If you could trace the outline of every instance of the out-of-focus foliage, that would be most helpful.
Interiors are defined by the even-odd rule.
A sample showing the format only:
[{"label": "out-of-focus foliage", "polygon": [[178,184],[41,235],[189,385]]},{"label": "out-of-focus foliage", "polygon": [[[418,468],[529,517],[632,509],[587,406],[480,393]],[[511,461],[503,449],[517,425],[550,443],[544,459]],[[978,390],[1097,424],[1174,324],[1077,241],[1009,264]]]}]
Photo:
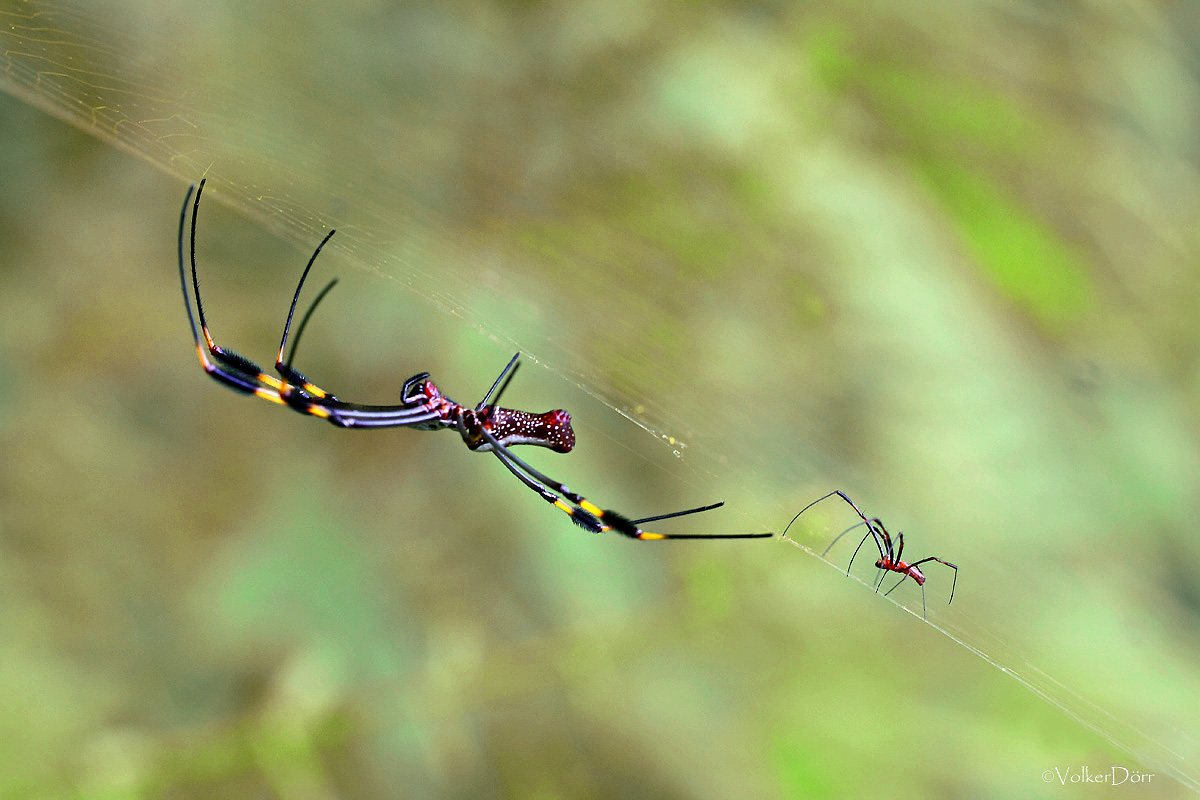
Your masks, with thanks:
[{"label": "out-of-focus foliage", "polygon": [[[1169,797],[1198,775],[1200,547],[1190,529],[1198,515],[1200,366],[1196,15],[1190,3],[998,4],[543,3],[525,4],[122,4],[102,9],[0,0],[0,243],[0,797],[1027,797],[1077,789],[1042,782],[1045,770],[1157,772],[1129,793]],[[175,231],[186,180],[212,178],[197,240],[207,308],[217,341],[268,363],[298,271],[328,225],[340,227],[313,280],[343,278],[308,331],[298,366],[343,398],[386,403],[407,376],[426,369],[462,403],[481,395],[517,344],[552,368],[525,367],[505,398],[514,407],[571,409],[581,441],[574,454],[528,456],[601,504],[639,517],[725,498],[727,509],[663,525],[704,531],[780,529],[804,503],[838,486],[907,537],[906,557],[941,556],[961,566],[952,607],[946,569],[928,570],[929,618],[1030,680],[1034,692],[797,548],[769,543],[637,543],[584,534],[452,434],[349,433],[222,390],[201,374],[190,346],[175,270]],[[790,534],[818,551],[855,517],[830,502]],[[920,592],[909,584],[892,596],[919,610]],[[849,535],[829,557],[844,567],[855,541]]]}]

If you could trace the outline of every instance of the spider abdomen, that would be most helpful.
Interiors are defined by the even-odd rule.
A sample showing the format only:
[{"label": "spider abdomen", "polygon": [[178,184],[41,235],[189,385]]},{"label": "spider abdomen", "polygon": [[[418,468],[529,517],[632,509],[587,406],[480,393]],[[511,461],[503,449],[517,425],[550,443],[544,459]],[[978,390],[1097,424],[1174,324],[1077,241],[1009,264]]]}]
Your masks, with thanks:
[{"label": "spider abdomen", "polygon": [[542,413],[535,413],[496,407],[491,417],[489,429],[493,436],[505,446],[520,444],[543,446],[560,453],[569,453],[576,443],[569,413],[561,408]]},{"label": "spider abdomen", "polygon": [[568,453],[574,448],[575,440],[570,414],[561,408],[542,413],[535,413],[493,406],[475,410],[466,409],[462,413],[463,438],[472,451],[488,452],[495,448],[481,433],[485,428],[502,446],[529,445],[545,447],[560,453]]}]

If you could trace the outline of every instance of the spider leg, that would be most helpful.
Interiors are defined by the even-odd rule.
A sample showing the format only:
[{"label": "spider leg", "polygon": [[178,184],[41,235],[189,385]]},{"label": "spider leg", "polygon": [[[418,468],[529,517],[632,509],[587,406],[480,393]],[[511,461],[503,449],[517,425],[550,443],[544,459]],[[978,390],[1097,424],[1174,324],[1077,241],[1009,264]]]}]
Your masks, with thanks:
[{"label": "spider leg", "polygon": [[[848,564],[847,571],[848,576],[854,560],[868,536],[872,536],[880,555],[880,560],[885,561],[890,560],[891,548],[891,541],[879,520],[875,518],[867,522],[868,532],[860,542]],[[878,585],[875,590],[878,591]]]},{"label": "spider leg", "polygon": [[613,531],[630,538],[643,540],[686,539],[738,539],[771,537],[773,533],[739,534],[662,534],[645,531],[638,527],[641,523],[708,511],[723,504],[719,503],[636,520],[632,520],[615,511],[601,509],[563,484],[550,478],[522,460],[501,443],[485,428],[481,434],[492,447],[492,451],[505,467],[544,499],[571,517],[572,521],[589,532],[598,533]]},{"label": "spider leg", "polygon": [[[420,403],[385,406],[372,406],[343,403],[329,396],[322,397],[306,388],[318,389],[305,381],[300,393],[280,379],[263,372],[259,365],[234,351],[216,345],[209,332],[200,296],[195,246],[199,203],[204,184],[203,180],[198,184],[189,187],[181,212],[178,245],[178,257],[181,288],[198,358],[206,374],[234,390],[290,407],[299,412],[325,419],[337,425],[347,427],[391,427],[427,424],[441,416],[438,411]],[[192,211],[190,231],[190,252],[185,254],[188,206]],[[196,309],[193,314],[186,264],[191,259],[191,291],[195,293]]]},{"label": "spider leg", "polygon": [[724,505],[723,501],[716,503],[686,510],[668,513],[650,517],[633,520],[631,522],[636,525],[640,525],[643,523],[693,514],[715,509]]},{"label": "spider leg", "polygon": [[785,529],[782,535],[785,536],[787,531],[799,518],[806,511],[824,500],[836,495],[840,497],[856,511],[865,524],[868,520],[861,511],[848,497],[845,493],[840,490],[834,490],[821,497],[805,506],[792,520]]},{"label": "spider leg", "polygon": [[[180,220],[179,243],[179,264],[185,302],[194,337],[199,348],[201,331],[208,351],[213,360],[235,372],[240,380],[230,380],[230,375],[212,371],[210,363],[203,353],[200,354],[201,361],[208,373],[235,389],[256,394],[274,402],[282,402],[282,397],[277,398],[260,394],[255,390],[263,385],[278,390],[282,383],[272,376],[265,374],[256,363],[236,352],[216,345],[209,332],[200,294],[196,261],[196,238],[198,211],[205,180],[201,180],[198,186],[189,187]],[[185,224],[188,200],[193,198],[190,232],[191,281],[196,300],[196,315],[199,319],[200,331],[197,331],[186,284],[184,254],[184,242]]]},{"label": "spider leg", "polygon": [[312,396],[336,402],[336,398],[311,382],[298,370],[292,366],[296,348],[305,327],[319,303],[336,282],[336,278],[322,290],[307,311],[303,318],[288,360],[284,361],[284,353],[293,318],[304,283],[318,255],[336,231],[332,228],[321,241],[306,264],[296,288],[286,320],[276,360],[275,367],[286,383],[296,386]]},{"label": "spider leg", "polygon": [[931,561],[935,561],[951,568],[954,570],[954,576],[952,582],[952,588],[948,602],[948,604],[952,603],[956,583],[958,567],[955,565],[942,559],[935,557],[928,557],[915,562],[911,566],[916,566]]},{"label": "spider leg", "polygon": [[[494,447],[492,451],[506,468],[529,488],[536,492],[546,501],[561,507],[562,503],[558,495],[553,492],[542,483],[526,474],[510,460],[507,449],[502,453],[500,449]],[[572,516],[573,520],[578,524],[583,524],[574,518],[575,510],[568,506],[562,509]]]},{"label": "spider leg", "polygon": [[[952,602],[957,576],[957,566],[936,557],[929,557],[915,562],[909,565],[910,569],[931,561],[935,561],[950,567],[954,570],[954,578],[952,582],[952,588],[948,604]],[[922,593],[922,601],[923,619],[927,619],[926,608],[926,601],[924,585],[919,583]],[[884,595],[889,595],[893,591],[907,578],[911,576],[907,571],[902,578]]]},{"label": "spider leg", "polygon": [[878,578],[873,581],[874,590],[877,594],[880,591],[883,579],[885,578],[888,571],[887,569],[882,568],[878,575]]},{"label": "spider leg", "polygon": [[277,354],[276,369],[288,384],[296,385],[304,392],[334,410],[334,423],[346,427],[368,428],[398,427],[416,425],[428,426],[435,421],[440,421],[435,427],[446,427],[441,412],[422,402],[422,396],[413,389],[430,377],[428,373],[421,373],[408,379],[403,386],[400,405],[368,405],[342,402],[332,394],[309,381],[306,376],[293,366],[296,350],[307,324],[320,303],[336,284],[338,279],[334,278],[322,288],[307,310],[298,327],[287,361],[282,360],[294,314],[302,288],[315,261],[325,245],[335,233],[335,229],[331,229],[314,251],[303,271],[294,293]]},{"label": "spider leg", "polygon": [[338,282],[338,278],[333,277],[322,289],[307,310],[299,325],[286,363],[290,365],[294,363],[297,348],[300,340],[315,310],[319,304]]},{"label": "spider leg", "polygon": [[[482,434],[492,445],[492,451],[504,466],[527,486],[539,494],[542,498],[570,516],[572,522],[593,533],[601,533],[608,529],[602,521],[603,511],[589,503],[584,507],[585,499],[571,492],[567,487],[552,480],[518,458],[496,440],[486,429]],[[566,503],[560,495],[571,501]]]},{"label": "spider leg", "polygon": [[[917,584],[920,586],[922,593],[922,618],[927,620],[925,590],[923,584]],[[911,576],[906,572],[905,574],[885,595],[885,597],[891,594],[906,578]],[[883,581],[881,576],[880,583]]]},{"label": "spider leg", "polygon": [[[894,590],[910,576],[906,572],[901,578],[885,595],[886,596],[890,595]],[[882,582],[882,578],[886,575],[886,571],[882,571],[880,577],[880,585]]]},{"label": "spider leg", "polygon": [[897,559],[897,554],[894,550],[892,540],[881,520],[876,517],[869,521],[869,526],[875,534],[875,541],[880,552],[880,558],[895,563]]},{"label": "spider leg", "polygon": [[[858,558],[858,551],[862,549],[866,542],[866,538],[876,532],[873,530],[869,530],[868,533],[864,534],[862,541],[858,541],[858,547],[854,548],[854,552],[850,559],[850,564],[846,564],[846,576],[850,575],[850,567],[854,566],[854,559]],[[881,542],[875,541],[876,545]],[[871,528],[869,524],[867,528]]]},{"label": "spider leg", "polygon": [[[213,341],[208,331],[199,290],[195,256],[196,214],[203,184],[202,180],[199,186],[189,186],[181,212],[178,242],[178,261],[182,293],[199,360],[206,373],[232,389],[281,404],[285,402],[278,392],[280,381],[265,374],[257,364],[241,355],[217,346]],[[187,277],[185,247],[187,214],[194,197],[196,201],[192,208],[190,257],[192,268],[192,289],[195,293],[197,311],[193,313]]]},{"label": "spider leg", "polygon": [[[503,465],[528,487],[536,492],[546,500],[561,508],[558,497],[544,485],[529,477],[497,450],[493,450]],[[636,526],[646,523],[713,510],[724,505],[723,501],[708,505],[629,521]],[[602,532],[603,524],[593,515],[579,509],[565,509],[575,523],[593,532]],[[709,535],[699,538],[711,538]],[[596,529],[598,523],[600,530]]]},{"label": "spider leg", "polygon": [[[825,556],[829,551],[844,535],[857,528],[865,524],[864,522],[859,522],[842,531],[827,547],[820,555]],[[864,536],[864,543],[866,537]]]},{"label": "spider leg", "polygon": [[[494,406],[498,404],[501,396],[515,376],[519,363],[520,353],[518,352],[512,358],[501,372],[483,398],[476,407],[477,412],[489,406]],[[500,387],[498,392],[496,387]]]},{"label": "spider leg", "polygon": [[[605,525],[604,531],[611,530],[631,538],[642,540],[692,540],[769,538],[776,535],[770,532],[742,534],[663,534],[644,531],[639,527],[640,521],[631,520],[612,510],[604,510],[601,520]],[[724,504],[720,503],[656,516],[652,519],[666,518],[701,512]]]}]

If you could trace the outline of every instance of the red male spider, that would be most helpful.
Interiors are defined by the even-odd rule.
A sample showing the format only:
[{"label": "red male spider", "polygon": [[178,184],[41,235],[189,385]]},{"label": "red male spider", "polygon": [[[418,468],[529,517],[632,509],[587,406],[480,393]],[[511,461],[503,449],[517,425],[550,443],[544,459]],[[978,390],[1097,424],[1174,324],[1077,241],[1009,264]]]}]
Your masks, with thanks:
[{"label": "red male spider", "polygon": [[[565,410],[557,409],[540,414],[504,408],[497,403],[518,368],[519,353],[515,354],[477,406],[468,408],[444,396],[425,372],[405,380],[399,405],[372,405],[344,402],[315,384],[292,366],[298,342],[315,308],[336,282],[336,278],[322,289],[302,319],[288,359],[283,359],[288,336],[302,287],[319,253],[335,232],[331,230],[319,244],[306,265],[293,296],[275,364],[279,378],[264,373],[255,362],[231,350],[216,345],[209,332],[199,292],[195,247],[198,208],[205,181],[188,189],[180,216],[178,251],[180,278],[188,318],[200,362],[207,375],[228,387],[328,421],[338,427],[362,429],[409,427],[420,430],[451,429],[457,431],[470,450],[493,453],[521,482],[569,516],[574,523],[595,534],[610,531],[638,540],[766,538],[773,533],[737,534],[662,534],[641,530],[640,524],[712,510],[724,504],[719,503],[633,520],[614,511],[601,509],[563,484],[544,475],[511,452],[510,445],[537,445],[562,453],[571,452],[575,442],[570,416]],[[191,208],[190,246],[191,290],[186,276],[185,237],[189,204]],[[194,291],[197,312],[193,314],[191,300]]]},{"label": "red male spider", "polygon": [[884,595],[889,595],[909,576],[921,587],[923,616],[925,618],[925,595],[924,584],[927,578],[918,566],[931,561],[946,565],[955,571],[948,603],[952,602],[957,576],[957,566],[938,557],[929,557],[910,563],[901,560],[904,544],[903,533],[898,533],[894,541],[879,518],[867,518],[851,500],[841,490],[834,490],[809,504],[798,513],[784,530],[784,537],[793,523],[806,511],[818,503],[835,495],[840,497],[856,511],[861,521],[843,531],[822,552],[823,557],[847,533],[862,525],[867,525],[868,531],[856,548],[847,567],[847,576],[859,551],[868,537],[873,537],[881,556],[874,564],[881,571],[875,587],[877,593],[888,570],[902,575],[901,579]]}]

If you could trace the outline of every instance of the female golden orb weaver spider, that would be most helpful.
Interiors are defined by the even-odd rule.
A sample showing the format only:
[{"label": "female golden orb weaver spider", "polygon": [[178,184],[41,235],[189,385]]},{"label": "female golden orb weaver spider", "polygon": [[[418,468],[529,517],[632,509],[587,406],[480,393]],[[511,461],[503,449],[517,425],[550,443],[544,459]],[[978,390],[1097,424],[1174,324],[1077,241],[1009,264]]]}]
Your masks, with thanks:
[{"label": "female golden orb weaver spider", "polygon": [[847,567],[847,576],[859,551],[869,536],[873,537],[881,556],[874,564],[881,572],[874,588],[878,593],[887,571],[902,574],[901,578],[884,596],[888,595],[910,576],[921,588],[923,617],[925,619],[925,595],[924,584],[927,578],[918,565],[933,561],[947,566],[955,571],[948,604],[952,602],[957,578],[957,566],[938,557],[929,557],[910,563],[902,560],[904,544],[903,533],[898,533],[894,541],[878,517],[868,519],[842,490],[834,490],[809,504],[798,513],[784,530],[783,536],[803,513],[824,500],[836,495],[845,501],[857,513],[861,520],[840,533],[822,552],[823,557],[847,533],[862,525],[866,525],[868,530],[856,548]]},{"label": "female golden orb weaver spider", "polygon": [[[509,446],[536,445],[562,453],[570,452],[576,443],[569,413],[560,408],[540,414],[499,407],[499,399],[516,373],[520,353],[513,356],[476,407],[465,407],[444,395],[425,372],[412,376],[403,385],[400,404],[368,405],[343,401],[314,383],[292,365],[299,340],[315,308],[337,281],[333,280],[322,289],[300,322],[290,354],[284,358],[289,332],[303,285],[319,253],[336,231],[330,230],[308,261],[293,296],[275,364],[279,378],[267,374],[253,361],[215,343],[209,331],[200,296],[196,259],[197,217],[204,180],[188,189],[180,216],[178,254],[180,279],[188,318],[200,363],[208,376],[232,389],[317,417],[343,428],[368,429],[408,427],[420,430],[452,429],[458,432],[470,451],[491,452],[513,475],[585,530],[595,533],[611,531],[638,540],[695,539],[739,539],[771,537],[772,533],[732,534],[663,534],[641,530],[640,524],[713,510],[723,502],[640,519],[631,519],[615,511],[602,509],[558,481],[553,480],[512,453]],[[189,205],[191,209],[190,249],[185,246]],[[191,266],[191,287],[187,278],[187,260]],[[193,315],[191,299],[194,292],[196,309]]]}]

